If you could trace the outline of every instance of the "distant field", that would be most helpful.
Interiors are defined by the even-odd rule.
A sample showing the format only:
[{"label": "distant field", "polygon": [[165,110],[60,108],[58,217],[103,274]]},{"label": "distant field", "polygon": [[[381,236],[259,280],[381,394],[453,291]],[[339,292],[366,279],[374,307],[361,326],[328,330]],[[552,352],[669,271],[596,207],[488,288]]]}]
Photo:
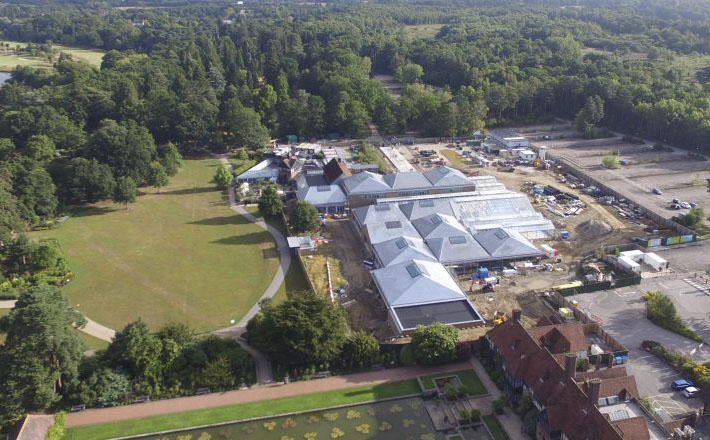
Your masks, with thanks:
[{"label": "distant field", "polygon": [[405,34],[413,38],[431,38],[435,37],[438,32],[445,25],[441,24],[423,24],[421,25],[406,25],[401,27],[404,29]]},{"label": "distant field", "polygon": [[37,232],[36,236],[57,238],[76,278],[64,290],[73,305],[93,320],[117,330],[141,316],[153,329],[172,321],[184,323],[202,332],[228,326],[231,319],[238,320],[256,302],[272,279],[278,263],[278,254],[270,234],[228,209],[223,193],[216,190],[210,181],[219,163],[211,160],[186,160],[183,168],[159,194],[150,187],[129,209],[107,202],[101,203],[75,211],[70,219],[56,230]]},{"label": "distant field", "polygon": [[[24,54],[15,54],[13,51],[17,45],[26,46],[27,43],[8,40],[0,40],[0,44],[3,46],[0,50],[0,71],[10,71],[18,65],[49,68],[52,67],[52,62],[39,57],[34,57]],[[62,52],[70,54],[74,59],[84,61],[97,67],[101,66],[102,58],[105,52],[93,49],[84,49],[54,44],[52,46]],[[9,48],[4,47],[5,44],[10,44]]]}]

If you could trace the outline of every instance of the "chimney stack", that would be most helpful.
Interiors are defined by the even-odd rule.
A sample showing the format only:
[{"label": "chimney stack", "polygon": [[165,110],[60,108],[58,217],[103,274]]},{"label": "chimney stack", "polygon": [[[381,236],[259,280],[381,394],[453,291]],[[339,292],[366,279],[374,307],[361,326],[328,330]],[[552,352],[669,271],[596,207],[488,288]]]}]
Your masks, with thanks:
[{"label": "chimney stack", "polygon": [[613,353],[609,353],[608,357],[608,361],[607,366],[608,368],[612,368],[614,364],[614,355]]},{"label": "chimney stack", "polygon": [[588,403],[590,408],[595,405],[598,405],[599,399],[600,389],[602,381],[598,378],[593,378],[588,381]]},{"label": "chimney stack", "polygon": [[568,377],[574,379],[576,371],[576,366],[577,356],[574,354],[570,353],[565,355],[565,372]]},{"label": "chimney stack", "polygon": [[521,319],[522,313],[520,309],[514,309],[512,312],[512,316],[514,321],[518,321],[518,323]]}]

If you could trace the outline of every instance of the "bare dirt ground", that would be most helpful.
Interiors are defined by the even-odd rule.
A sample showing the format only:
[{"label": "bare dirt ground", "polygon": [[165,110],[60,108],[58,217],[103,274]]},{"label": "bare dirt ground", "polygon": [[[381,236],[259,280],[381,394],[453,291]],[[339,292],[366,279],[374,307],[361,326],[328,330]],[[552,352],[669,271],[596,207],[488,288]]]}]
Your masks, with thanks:
[{"label": "bare dirt ground", "polygon": [[341,303],[347,312],[349,323],[354,330],[366,330],[382,340],[391,335],[387,325],[387,314],[385,306],[372,282],[371,276],[363,267],[362,260],[366,259],[365,251],[362,240],[356,233],[349,220],[333,220],[326,223],[326,234],[331,238],[335,253],[341,263],[342,273],[348,283],[347,298],[340,298]]}]

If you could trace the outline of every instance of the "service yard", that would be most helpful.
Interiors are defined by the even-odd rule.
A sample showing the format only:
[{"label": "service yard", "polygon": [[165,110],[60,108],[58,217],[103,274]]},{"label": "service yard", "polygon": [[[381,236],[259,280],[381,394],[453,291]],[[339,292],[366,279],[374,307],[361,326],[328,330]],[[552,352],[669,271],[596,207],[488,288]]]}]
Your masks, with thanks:
[{"label": "service yard", "polygon": [[[587,140],[566,136],[562,139],[539,140],[531,138],[535,146],[546,145],[549,159],[564,158],[583,172],[603,182],[636,203],[652,210],[662,217],[669,218],[688,209],[673,210],[670,205],[674,199],[684,202],[691,202],[710,210],[710,194],[706,187],[710,162],[692,157],[685,150],[665,147],[661,150],[655,149],[651,143],[637,145],[625,142],[619,136],[603,139]],[[607,169],[601,164],[605,155],[616,153],[623,164],[617,169]],[[653,188],[660,190],[661,194],[653,194]]]}]

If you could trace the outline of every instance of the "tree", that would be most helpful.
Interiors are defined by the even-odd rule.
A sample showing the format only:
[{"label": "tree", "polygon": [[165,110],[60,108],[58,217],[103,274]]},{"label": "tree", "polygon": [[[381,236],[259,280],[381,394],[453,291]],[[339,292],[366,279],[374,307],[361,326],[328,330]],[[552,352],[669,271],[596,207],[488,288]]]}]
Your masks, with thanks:
[{"label": "tree", "polygon": [[276,184],[269,184],[262,189],[258,204],[260,212],[265,216],[276,216],[280,215],[283,208],[283,203],[278,193]]},{"label": "tree", "polygon": [[435,323],[428,326],[418,326],[413,335],[411,344],[415,361],[419,364],[426,366],[442,364],[455,360],[457,356],[456,351],[458,340],[458,331],[454,327],[439,323]]},{"label": "tree", "polygon": [[65,391],[65,384],[77,376],[77,371],[84,347],[73,327],[84,325],[85,321],[81,314],[72,309],[59,288],[46,285],[40,285],[31,288],[20,296],[10,314],[0,319],[0,332],[6,334],[5,344],[0,348],[0,363],[3,367],[0,371],[0,427],[12,423],[28,412],[44,411],[59,400]]},{"label": "tree", "polygon": [[691,208],[686,214],[683,218],[683,222],[685,226],[692,228],[702,224],[703,220],[704,220],[705,216],[703,208],[697,207],[695,208]]},{"label": "tree", "polygon": [[162,164],[157,161],[153,161],[150,166],[150,173],[148,177],[148,183],[152,186],[157,189],[158,193],[160,193],[160,188],[168,184],[168,176]]},{"label": "tree", "polygon": [[620,161],[617,155],[615,155],[611,154],[604,157],[602,163],[606,168],[611,169],[618,169],[620,165]]},{"label": "tree", "polygon": [[26,145],[27,155],[38,162],[49,162],[54,158],[56,150],[54,143],[47,135],[34,135],[29,138]]},{"label": "tree", "polygon": [[74,202],[87,202],[92,203],[100,200],[109,199],[113,196],[116,184],[116,182],[108,165],[102,164],[94,159],[90,160],[78,157],[71,160],[66,168],[64,182],[60,187],[66,200]]},{"label": "tree", "polygon": [[222,120],[225,131],[231,133],[232,138],[236,146],[243,146],[252,149],[257,149],[265,147],[268,143],[270,139],[268,131],[264,126],[258,113],[252,109],[242,105],[238,98],[233,98],[225,104]]},{"label": "tree", "polygon": [[221,189],[227,188],[231,183],[233,178],[232,174],[228,171],[227,166],[221,165],[217,170],[213,178],[213,182]]},{"label": "tree", "polygon": [[248,154],[244,148],[241,148],[238,153],[237,156],[238,160],[245,161],[249,159]]},{"label": "tree", "polygon": [[405,65],[398,67],[395,73],[395,78],[399,81],[405,84],[412,84],[420,81],[424,73],[422,66],[412,63],[410,63]]},{"label": "tree", "polygon": [[0,138],[0,160],[7,160],[15,151],[15,146],[12,140],[8,138]]},{"label": "tree", "polygon": [[377,362],[379,358],[379,343],[375,337],[363,331],[358,331],[349,335],[344,345],[340,358],[346,368],[366,368]]},{"label": "tree", "polygon": [[583,132],[588,136],[592,133],[594,126],[602,120],[604,116],[604,109],[603,100],[597,95],[592,97],[588,97],[582,109],[576,114],[575,124],[578,130]]},{"label": "tree", "polygon": [[298,201],[289,216],[290,223],[295,232],[299,233],[317,230],[320,222],[319,219],[319,215],[317,209],[313,205],[306,201]]},{"label": "tree", "polygon": [[319,368],[325,368],[338,357],[346,340],[347,323],[342,308],[334,307],[329,300],[321,297],[310,291],[291,294],[283,303],[277,305],[267,304],[247,325],[249,343],[268,354],[275,361],[288,366],[315,366]]},{"label": "tree", "polygon": [[105,353],[105,358],[114,365],[122,367],[134,378],[141,380],[147,380],[152,384],[158,383],[161,378],[163,366],[160,360],[162,349],[160,339],[151,333],[143,320],[139,319],[128,324],[121,330],[117,332]]},{"label": "tree", "polygon": [[116,177],[130,177],[135,183],[142,183],[147,180],[150,169],[150,165],[156,154],[156,146],[153,138],[146,128],[131,120],[118,123],[112,120],[104,120],[96,131],[91,135],[86,148],[86,156],[97,160],[108,165]]},{"label": "tree", "polygon": [[161,149],[160,154],[161,158],[160,161],[164,168],[167,175],[170,176],[174,176],[182,165],[182,157],[176,145],[171,142],[169,142]]},{"label": "tree", "polygon": [[120,177],[116,179],[116,184],[113,197],[113,201],[116,203],[123,204],[127,210],[128,204],[136,202],[137,188],[135,183],[131,177]]},{"label": "tree", "polygon": [[0,166],[0,242],[4,242],[10,239],[13,231],[21,228],[23,224],[18,206],[18,201],[12,193],[12,183],[8,171]]}]

